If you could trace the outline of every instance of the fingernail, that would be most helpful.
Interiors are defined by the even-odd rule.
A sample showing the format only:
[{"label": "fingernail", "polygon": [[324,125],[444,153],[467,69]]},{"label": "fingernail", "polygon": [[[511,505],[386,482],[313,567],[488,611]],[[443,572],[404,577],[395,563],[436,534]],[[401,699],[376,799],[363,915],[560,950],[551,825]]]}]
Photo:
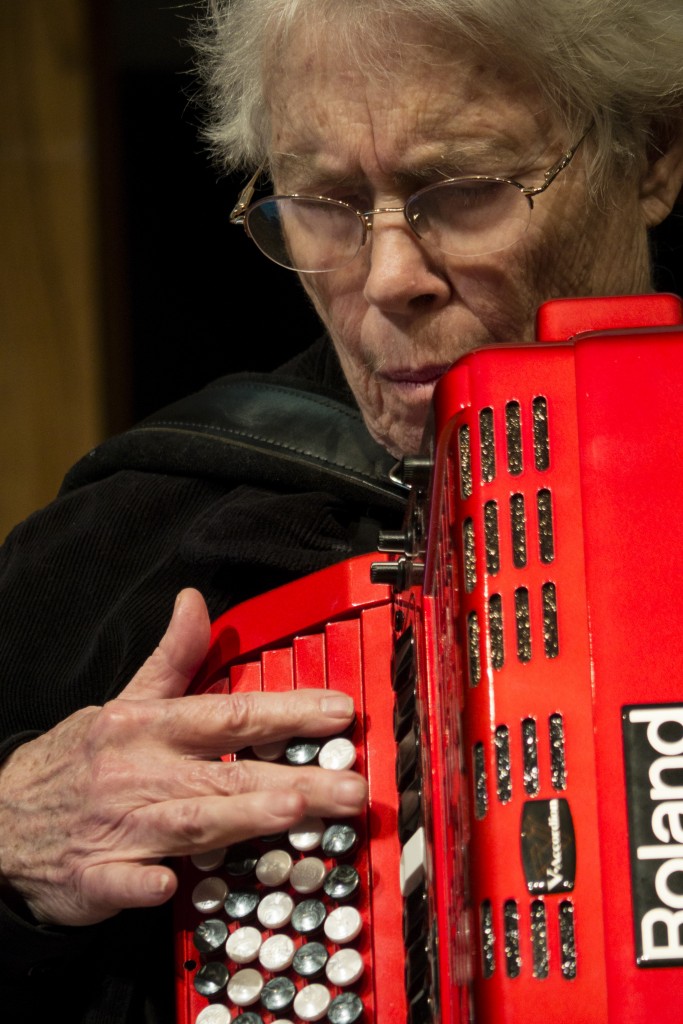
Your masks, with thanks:
[{"label": "fingernail", "polygon": [[356,811],[360,810],[365,803],[367,792],[367,785],[365,781],[360,775],[356,777],[340,780],[333,789],[333,797],[338,804],[351,810]]},{"label": "fingernail", "polygon": [[145,879],[147,890],[151,895],[157,896],[165,896],[168,892],[171,885],[171,880],[166,872],[150,872]]},{"label": "fingernail", "polygon": [[330,717],[341,718],[350,718],[354,711],[354,704],[351,698],[342,694],[329,694],[321,698],[320,705],[321,711]]}]

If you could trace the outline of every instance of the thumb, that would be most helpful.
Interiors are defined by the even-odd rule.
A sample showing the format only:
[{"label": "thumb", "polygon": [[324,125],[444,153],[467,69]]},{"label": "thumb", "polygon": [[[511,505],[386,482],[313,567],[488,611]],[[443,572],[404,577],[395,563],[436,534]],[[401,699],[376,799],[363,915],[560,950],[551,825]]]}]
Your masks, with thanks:
[{"label": "thumb", "polygon": [[210,620],[204,597],[195,589],[185,589],[178,594],[169,624],[156,649],[121,693],[119,697],[130,699],[169,698],[183,695],[206,655],[210,640]]}]

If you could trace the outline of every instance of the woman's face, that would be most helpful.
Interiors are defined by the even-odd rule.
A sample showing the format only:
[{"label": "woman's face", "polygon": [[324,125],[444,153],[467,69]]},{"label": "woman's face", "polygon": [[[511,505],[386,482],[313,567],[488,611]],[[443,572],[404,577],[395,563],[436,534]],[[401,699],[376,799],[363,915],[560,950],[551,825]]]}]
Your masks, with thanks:
[{"label": "woman's face", "polygon": [[[508,250],[481,257],[453,257],[414,236],[401,213],[378,215],[365,247],[347,267],[334,272],[302,276],[303,283],[332,338],[342,366],[372,435],[396,456],[418,450],[435,382],[458,357],[480,346],[533,340],[536,309],[552,297],[628,293],[650,290],[646,232],[635,179],[617,181],[601,207],[590,199],[584,169],[584,142],[570,165],[535,203],[527,233]],[[367,74],[335,54],[333,42],[289,49],[271,94],[273,175],[277,192],[323,195],[344,199],[359,210],[401,206],[415,190],[446,177],[481,174],[512,178],[528,185],[542,184],[544,173],[578,140],[566,138],[550,116],[536,90],[510,70],[482,62],[467,45],[439,51],[416,33],[410,46],[403,47],[401,67],[389,75]]]}]

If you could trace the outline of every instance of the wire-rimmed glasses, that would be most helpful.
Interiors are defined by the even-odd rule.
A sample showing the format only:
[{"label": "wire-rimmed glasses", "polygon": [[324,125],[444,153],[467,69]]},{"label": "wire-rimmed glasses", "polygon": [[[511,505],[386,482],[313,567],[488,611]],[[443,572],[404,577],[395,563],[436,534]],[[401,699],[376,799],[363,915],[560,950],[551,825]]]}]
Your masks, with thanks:
[{"label": "wire-rimmed glasses", "polygon": [[242,191],[230,216],[230,223],[241,225],[263,254],[281,266],[303,273],[322,273],[341,269],[353,260],[367,240],[376,215],[401,213],[417,237],[448,255],[463,257],[484,256],[507,249],[522,238],[529,225],[535,197],[544,192],[567,166],[588,132],[544,174],[542,185],[530,187],[511,179],[481,175],[446,179],[422,188],[410,196],[404,206],[378,208],[362,211],[343,201],[327,197],[295,194],[270,196],[251,202],[263,165],[258,169]]}]

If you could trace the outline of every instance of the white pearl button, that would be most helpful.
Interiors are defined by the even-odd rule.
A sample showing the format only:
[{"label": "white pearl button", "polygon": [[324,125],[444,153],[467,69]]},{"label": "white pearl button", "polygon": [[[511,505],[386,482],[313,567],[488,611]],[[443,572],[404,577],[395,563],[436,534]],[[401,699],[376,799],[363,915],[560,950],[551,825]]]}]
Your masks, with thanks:
[{"label": "white pearl button", "polygon": [[262,942],[262,936],[259,930],[253,927],[247,926],[237,929],[230,934],[226,942],[226,953],[234,963],[249,963],[257,958]]},{"label": "white pearl button", "polygon": [[258,860],[255,870],[256,876],[261,883],[270,887],[280,886],[288,881],[292,868],[293,863],[291,855],[285,850],[278,849],[268,851]]},{"label": "white pearl button", "polygon": [[289,840],[292,846],[296,849],[303,852],[307,852],[314,849],[319,846],[325,829],[323,818],[310,816],[305,818],[290,830],[288,834]]},{"label": "white pearl button", "polygon": [[326,864],[318,857],[306,857],[299,861],[293,866],[290,878],[290,883],[297,893],[308,894],[315,892],[321,887],[327,871]]},{"label": "white pearl button", "polygon": [[356,751],[354,746],[351,741],[343,737],[337,737],[328,741],[321,749],[318,757],[319,763],[323,768],[335,770],[342,770],[351,768],[355,762],[356,758]]},{"label": "white pearl button", "polygon": [[279,928],[289,923],[294,909],[294,900],[285,892],[273,892],[268,894],[261,900],[257,909],[257,916],[259,921],[264,928],[271,929]]},{"label": "white pearl button", "polygon": [[363,960],[357,950],[350,948],[345,948],[332,955],[326,965],[325,972],[328,979],[332,984],[342,987],[355,983],[362,975],[364,968]]},{"label": "white pearl button", "polygon": [[227,993],[230,1000],[237,1006],[248,1006],[256,1002],[259,998],[264,985],[264,979],[260,972],[252,968],[246,968],[235,973],[229,980],[227,984]]},{"label": "white pearl button", "polygon": [[275,934],[266,939],[263,943],[259,952],[259,961],[266,970],[273,972],[285,970],[291,966],[296,948],[292,939],[287,934]]},{"label": "white pearl button", "polygon": [[358,910],[351,906],[340,906],[331,911],[325,921],[324,928],[325,935],[334,943],[343,944],[351,941],[357,937],[362,928],[362,919]]},{"label": "white pearl button", "polygon": [[325,1015],[331,1001],[331,994],[325,986],[320,984],[312,984],[301,988],[294,999],[293,1008],[296,1014],[304,1021],[317,1021]]},{"label": "white pearl button", "polygon": [[224,847],[191,856],[191,861],[198,870],[205,871],[212,871],[222,866],[224,862],[226,851],[225,847]]},{"label": "white pearl button", "polygon": [[229,1010],[226,1006],[219,1004],[213,1004],[202,1009],[195,1019],[195,1024],[229,1024],[231,1015]]},{"label": "white pearl button", "polygon": [[206,914],[215,912],[221,908],[228,894],[228,886],[224,880],[215,876],[211,876],[198,883],[195,887],[192,894],[192,904],[198,912]]}]

